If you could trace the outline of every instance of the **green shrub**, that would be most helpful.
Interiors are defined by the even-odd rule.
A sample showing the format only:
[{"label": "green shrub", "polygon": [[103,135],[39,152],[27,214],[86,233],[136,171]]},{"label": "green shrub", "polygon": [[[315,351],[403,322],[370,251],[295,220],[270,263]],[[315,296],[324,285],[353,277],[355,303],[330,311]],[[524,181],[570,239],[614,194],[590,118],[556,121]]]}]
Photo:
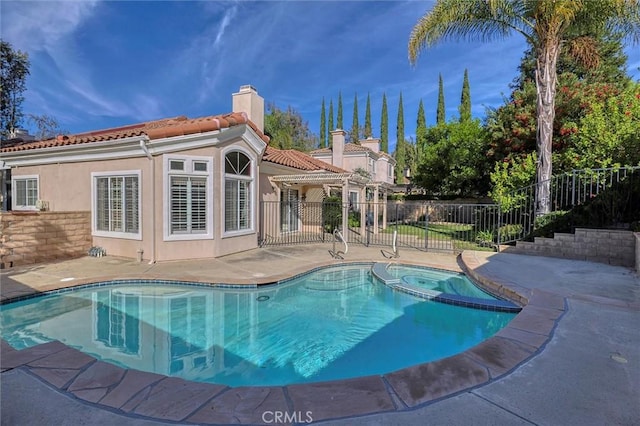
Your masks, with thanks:
[{"label": "green shrub", "polygon": [[534,226],[533,237],[546,237],[551,238],[555,232],[565,232],[563,233],[571,232],[571,216],[570,211],[565,211],[559,210],[540,216],[535,219]]},{"label": "green shrub", "polygon": [[342,198],[335,196],[324,198],[322,207],[323,223],[323,227],[325,232],[332,233],[335,228],[339,227],[342,222]]},{"label": "green shrub", "polygon": [[515,239],[522,236],[523,226],[519,224],[508,224],[502,226],[498,228],[500,242],[502,242],[510,240]]},{"label": "green shrub", "polygon": [[349,213],[348,222],[348,226],[351,228],[356,228],[360,227],[360,212],[358,211],[353,211]]},{"label": "green shrub", "polygon": [[488,231],[484,230],[486,231],[479,231],[476,235],[475,240],[478,245],[482,247],[489,247],[493,245],[494,236],[492,232]]},{"label": "green shrub", "polygon": [[524,157],[515,159],[511,162],[502,162],[496,163],[493,171],[490,176],[493,187],[489,195],[496,203],[500,205],[503,212],[508,212],[527,205],[532,201],[530,199],[533,194],[532,190],[519,190],[530,185],[535,181],[535,177],[537,160],[536,154],[532,153]]}]

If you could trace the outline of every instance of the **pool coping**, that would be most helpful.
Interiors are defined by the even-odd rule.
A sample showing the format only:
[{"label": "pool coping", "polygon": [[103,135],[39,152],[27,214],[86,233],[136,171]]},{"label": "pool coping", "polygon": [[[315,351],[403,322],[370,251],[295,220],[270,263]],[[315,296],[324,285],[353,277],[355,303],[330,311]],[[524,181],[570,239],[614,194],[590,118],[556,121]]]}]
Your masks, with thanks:
[{"label": "pool coping", "polygon": [[[1,340],[0,371],[20,369],[73,398],[124,415],[162,421],[201,424],[235,423],[254,424],[272,423],[263,417],[266,412],[285,412],[294,417],[310,413],[314,422],[388,412],[412,410],[489,383],[507,374],[542,351],[552,336],[558,322],[567,310],[566,300],[559,295],[541,290],[532,290],[477,273],[480,262],[465,252],[459,257],[459,265],[471,278],[494,292],[524,305],[521,312],[503,329],[491,338],[462,353],[436,361],[416,365],[386,374],[327,382],[281,386],[232,388],[227,386],[186,381],[182,379],[122,368],[103,362],[56,341],[17,351]],[[327,265],[303,269],[295,276]],[[279,282],[272,277],[261,284]],[[88,281],[111,281],[107,277]],[[296,423],[304,423],[305,418],[296,418]],[[79,282],[65,287],[88,284]],[[413,262],[398,261],[394,263],[409,264]],[[371,262],[343,262],[346,264]]]}]

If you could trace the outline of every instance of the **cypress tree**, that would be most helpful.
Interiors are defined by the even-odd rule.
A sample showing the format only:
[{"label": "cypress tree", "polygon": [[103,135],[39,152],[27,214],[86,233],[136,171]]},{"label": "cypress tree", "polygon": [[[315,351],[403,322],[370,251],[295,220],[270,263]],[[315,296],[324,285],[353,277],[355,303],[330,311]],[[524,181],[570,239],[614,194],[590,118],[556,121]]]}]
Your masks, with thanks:
[{"label": "cypress tree", "polygon": [[471,107],[470,90],[468,76],[468,71],[469,70],[465,69],[462,89],[461,98],[461,103],[459,107],[460,118],[460,122],[466,122],[471,120]]},{"label": "cypress tree", "polygon": [[443,75],[439,74],[439,89],[438,98],[437,111],[436,124],[444,124],[446,120],[445,105],[444,97],[443,82],[442,76]]},{"label": "cypress tree", "polygon": [[420,164],[422,160],[422,157],[427,147],[427,130],[425,113],[422,99],[420,100],[418,114],[417,118],[416,139],[416,145],[417,163]]},{"label": "cypress tree", "polygon": [[325,101],[323,96],[321,108],[320,123],[320,140],[319,144],[320,144],[319,148],[323,148],[327,145],[325,145],[326,141],[326,124],[325,105]]},{"label": "cypress tree", "polygon": [[371,117],[370,96],[368,92],[366,107],[365,117],[364,138],[368,138],[373,136],[372,130]]},{"label": "cypress tree", "polygon": [[333,107],[332,98],[330,101],[329,110],[328,127],[327,138],[327,142],[326,146],[328,147],[332,146],[332,142],[331,131],[335,130],[334,125],[334,120]]},{"label": "cypress tree", "polygon": [[353,121],[352,126],[351,135],[350,133],[351,142],[356,144],[359,143],[359,128],[358,111],[358,107],[357,94],[356,92],[354,99]]},{"label": "cypress tree", "polygon": [[337,128],[343,130],[344,130],[343,119],[343,110],[341,92],[339,92],[338,104],[337,111]]},{"label": "cypress tree", "polygon": [[404,119],[403,106],[402,93],[400,92],[397,121],[396,148],[395,154],[396,164],[395,170],[396,180],[396,184],[404,184],[404,170],[406,166],[405,140],[404,137]]},{"label": "cypress tree", "polygon": [[388,114],[386,94],[384,92],[383,94],[382,107],[380,136],[381,140],[381,150],[388,153]]}]

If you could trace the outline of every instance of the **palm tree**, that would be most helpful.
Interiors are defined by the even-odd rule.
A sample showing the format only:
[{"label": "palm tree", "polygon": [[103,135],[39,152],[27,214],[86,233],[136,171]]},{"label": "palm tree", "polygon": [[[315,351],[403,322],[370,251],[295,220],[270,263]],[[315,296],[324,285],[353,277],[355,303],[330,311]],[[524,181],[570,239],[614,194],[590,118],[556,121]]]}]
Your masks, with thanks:
[{"label": "palm tree", "polygon": [[598,56],[596,40],[591,36],[606,27],[617,30],[636,41],[640,40],[640,0],[438,0],[433,8],[418,21],[411,33],[408,48],[410,62],[415,65],[420,51],[443,40],[463,39],[489,41],[508,37],[515,32],[523,35],[534,50],[537,59],[535,76],[537,91],[537,133],[536,137],[538,157],[536,176],[536,214],[541,215],[551,211],[550,181],[552,172],[552,133],[555,109],[556,83],[557,79],[556,66],[560,51],[565,49],[584,64],[590,66],[598,66]]}]

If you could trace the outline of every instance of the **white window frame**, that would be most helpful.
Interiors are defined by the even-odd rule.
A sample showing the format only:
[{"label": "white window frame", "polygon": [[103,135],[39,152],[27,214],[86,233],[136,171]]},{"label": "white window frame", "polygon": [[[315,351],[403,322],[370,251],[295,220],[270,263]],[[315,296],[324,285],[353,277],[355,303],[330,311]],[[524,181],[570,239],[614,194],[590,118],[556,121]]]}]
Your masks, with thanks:
[{"label": "white window frame", "polygon": [[[114,238],[137,240],[142,240],[143,213],[142,210],[142,175],[140,170],[129,170],[125,171],[91,172],[91,212],[92,236]],[[138,233],[106,231],[97,229],[97,212],[96,208],[97,202],[97,178],[103,178],[105,177],[119,178],[132,177],[137,177],[138,181],[138,204],[137,208],[138,214]]]},{"label": "white window frame", "polygon": [[[21,211],[38,211],[37,204],[40,198],[39,175],[21,175],[19,176],[12,176],[11,180],[12,210]],[[36,188],[37,194],[36,199],[33,205],[25,204],[27,205],[17,205],[17,181],[25,181],[32,180],[36,180]],[[25,200],[29,201],[28,200],[27,194],[25,194]]]},{"label": "white window frame", "polygon": [[[164,154],[163,157],[163,241],[172,241],[210,240],[214,238],[213,221],[214,212],[213,193],[213,157],[184,155]],[[206,231],[200,233],[196,232],[192,233],[171,233],[171,177],[175,176],[182,177],[206,177]],[[171,170],[170,165],[171,161],[184,161],[184,170]],[[194,163],[205,162],[207,165],[207,171],[194,171]]]},{"label": "white window frame", "polygon": [[[221,174],[222,178],[220,188],[221,186],[221,226],[223,238],[230,237],[255,234],[256,218],[255,200],[257,172],[256,163],[256,158],[247,150],[241,147],[235,146],[231,146],[221,151]],[[231,177],[238,180],[243,180],[249,182],[249,187],[250,195],[249,200],[250,216],[250,227],[243,229],[230,231],[226,231],[226,185],[227,177]],[[250,162],[249,166],[251,174],[248,176],[226,174],[226,156],[232,152],[239,152],[247,156]]]}]

